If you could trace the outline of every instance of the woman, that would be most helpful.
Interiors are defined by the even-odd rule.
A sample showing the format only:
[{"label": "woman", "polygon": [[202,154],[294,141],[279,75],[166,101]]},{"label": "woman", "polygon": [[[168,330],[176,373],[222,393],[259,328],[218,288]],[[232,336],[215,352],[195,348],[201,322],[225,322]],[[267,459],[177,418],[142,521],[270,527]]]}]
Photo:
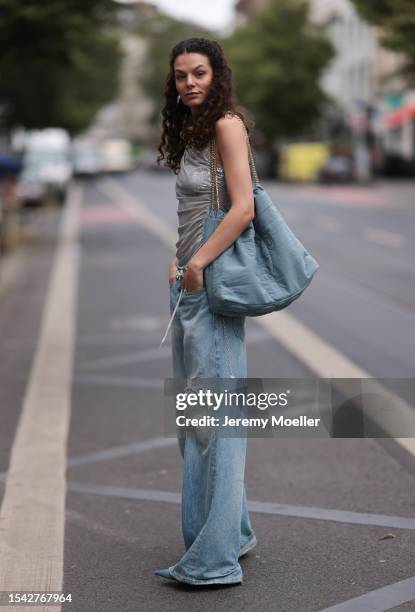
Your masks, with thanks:
[{"label": "woman", "polygon": [[[232,86],[232,74],[222,50],[216,42],[202,38],[190,38],[179,43],[172,49],[165,93],[166,103],[163,112],[163,132],[158,161],[164,158],[164,148],[167,153],[167,164],[177,174],[176,193],[178,200],[178,238],[175,257],[169,266],[170,302],[171,318],[165,336],[171,324],[173,368],[173,377],[190,381],[195,378],[246,378],[245,317],[222,317],[209,310],[203,274],[204,268],[227,248],[249,224],[254,214],[252,183],[247,144],[247,130],[242,112],[236,111]],[[211,433],[207,436],[196,430],[183,432],[178,428],[178,440],[183,463],[182,506],[182,527],[186,552],[176,564],[155,572],[159,576],[195,585],[241,583],[243,574],[238,559],[257,543],[249,518],[244,483],[246,436],[224,438]],[[203,221],[211,203],[211,186],[209,157],[211,136],[216,140],[219,205],[228,214],[207,240],[203,240]]]}]

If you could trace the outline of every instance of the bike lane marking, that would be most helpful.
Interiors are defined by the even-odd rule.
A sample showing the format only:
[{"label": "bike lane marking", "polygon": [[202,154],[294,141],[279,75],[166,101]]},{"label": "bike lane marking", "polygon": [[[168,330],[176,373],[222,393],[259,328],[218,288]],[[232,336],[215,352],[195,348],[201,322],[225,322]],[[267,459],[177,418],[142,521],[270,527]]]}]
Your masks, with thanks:
[{"label": "bike lane marking", "polygon": [[[76,183],[71,189],[62,213],[57,244],[38,339],[10,457],[9,467],[5,480],[5,491],[0,512],[0,591],[62,591],[63,579],[67,439],[71,404],[71,389],[77,304],[79,254],[78,241],[78,216],[82,200],[82,190]],[[61,610],[60,604],[43,605],[41,610]]]}]

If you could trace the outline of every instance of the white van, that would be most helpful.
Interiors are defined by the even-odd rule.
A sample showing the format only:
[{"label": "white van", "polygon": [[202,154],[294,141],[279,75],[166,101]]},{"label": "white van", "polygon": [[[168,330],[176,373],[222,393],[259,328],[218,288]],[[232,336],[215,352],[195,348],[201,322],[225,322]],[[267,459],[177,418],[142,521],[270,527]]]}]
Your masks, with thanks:
[{"label": "white van", "polygon": [[72,149],[72,154],[73,170],[75,175],[86,176],[95,176],[102,170],[102,161],[100,151],[97,145],[92,141],[85,139],[77,139],[73,142]]},{"label": "white van", "polygon": [[28,132],[25,136],[25,147],[23,161],[23,165],[25,170],[37,176],[38,180],[54,190],[61,201],[65,198],[67,189],[72,176],[72,167],[70,153],[70,137],[67,131],[61,128],[47,128],[40,130],[33,130]]},{"label": "white van", "polygon": [[101,144],[102,171],[107,172],[122,172],[132,170],[132,156],[131,145],[129,141],[122,139],[108,139]]}]

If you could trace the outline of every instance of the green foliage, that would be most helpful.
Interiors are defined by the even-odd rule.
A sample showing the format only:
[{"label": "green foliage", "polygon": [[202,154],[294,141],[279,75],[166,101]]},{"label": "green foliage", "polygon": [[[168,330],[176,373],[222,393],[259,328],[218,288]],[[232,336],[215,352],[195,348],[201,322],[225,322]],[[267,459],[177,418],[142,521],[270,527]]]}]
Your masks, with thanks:
[{"label": "green foliage", "polygon": [[153,125],[157,125],[160,120],[160,114],[163,101],[165,81],[169,71],[169,54],[174,45],[187,38],[198,37],[214,38],[212,32],[200,26],[186,22],[182,22],[163,14],[157,16],[153,16],[143,20],[136,30],[137,35],[144,38],[147,43],[147,63],[138,77],[138,83],[152,101],[154,110],[150,120]]},{"label": "green foliage", "polygon": [[262,131],[271,146],[277,138],[299,136],[306,131],[319,116],[323,104],[327,99],[319,84],[319,80],[323,70],[334,55],[334,48],[319,28],[311,25],[308,19],[308,3],[304,0],[272,0],[266,9],[256,14],[250,23],[237,29],[229,39],[223,42],[235,75],[235,83],[238,97],[242,104],[252,112],[257,125]]},{"label": "green foliage", "polygon": [[59,125],[75,132],[87,126],[100,106],[113,98],[117,88],[117,76],[121,55],[115,35],[108,30],[108,26],[113,20],[113,3],[109,0],[46,0],[42,2],[27,0],[19,3],[12,0],[0,0],[0,99],[1,111],[0,120],[3,125],[11,126],[21,124],[28,128],[38,128],[50,125]]},{"label": "green foliage", "polygon": [[415,4],[414,0],[352,0],[362,17],[380,28],[380,41],[382,45],[392,50],[403,53],[407,59],[401,71],[402,75],[407,77],[409,84],[415,85]]},{"label": "green foliage", "polygon": [[149,18],[142,22],[136,33],[145,37],[148,45],[147,66],[138,77],[140,85],[153,101],[155,110],[152,119],[154,123],[159,122],[165,82],[169,69],[169,54],[172,47],[179,41],[192,36],[202,36],[217,40],[224,48],[234,73],[236,90],[240,102],[252,112],[257,125],[269,139],[269,144],[273,143],[276,137],[301,134],[318,116],[320,107],[326,98],[319,85],[319,78],[323,69],[334,53],[331,43],[326,40],[320,30],[310,25],[308,21],[308,6],[306,0],[272,0],[268,8],[254,17],[249,25],[238,28],[232,36],[224,38],[213,32],[191,24],[178,21],[165,15]]}]

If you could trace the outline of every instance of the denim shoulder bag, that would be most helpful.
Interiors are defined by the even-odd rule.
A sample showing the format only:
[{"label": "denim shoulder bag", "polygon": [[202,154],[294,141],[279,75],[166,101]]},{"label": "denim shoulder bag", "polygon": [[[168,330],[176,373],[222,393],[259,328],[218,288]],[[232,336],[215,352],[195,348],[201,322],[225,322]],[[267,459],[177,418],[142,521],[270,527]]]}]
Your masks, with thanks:
[{"label": "denim shoulder bag", "polygon": [[[210,311],[225,316],[258,316],[283,309],[300,296],[310,283],[319,265],[293,233],[263,187],[259,182],[250,145],[248,133],[246,133],[250,167],[253,180],[253,190],[255,209],[254,218],[234,242],[214,260],[203,269],[204,279]],[[226,214],[219,206],[219,196],[216,169],[216,146],[214,136],[210,142],[211,204],[204,221],[204,242],[214,232]]]}]

